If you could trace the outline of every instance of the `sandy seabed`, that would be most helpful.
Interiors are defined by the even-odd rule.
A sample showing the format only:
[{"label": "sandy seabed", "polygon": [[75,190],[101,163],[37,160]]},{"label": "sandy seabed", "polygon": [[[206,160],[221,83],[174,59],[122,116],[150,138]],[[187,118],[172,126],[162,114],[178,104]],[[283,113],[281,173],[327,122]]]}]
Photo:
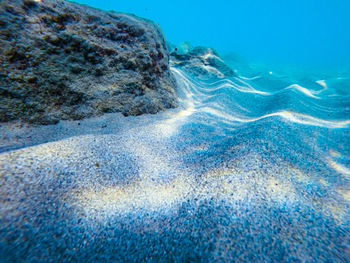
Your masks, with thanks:
[{"label": "sandy seabed", "polygon": [[0,258],[5,262],[52,262],[83,261],[87,262],[136,261],[159,261],[182,262],[186,261],[267,262],[348,262],[350,258],[349,212],[350,192],[349,168],[338,160],[341,154],[332,146],[349,137],[347,130],[318,127],[288,120],[278,115],[239,124],[214,110],[209,111],[188,87],[192,83],[184,81],[180,108],[153,115],[145,115],[137,117],[124,117],[120,114],[106,114],[99,117],[78,121],[61,121],[57,125],[30,126],[16,122],[0,125],[0,155]]}]

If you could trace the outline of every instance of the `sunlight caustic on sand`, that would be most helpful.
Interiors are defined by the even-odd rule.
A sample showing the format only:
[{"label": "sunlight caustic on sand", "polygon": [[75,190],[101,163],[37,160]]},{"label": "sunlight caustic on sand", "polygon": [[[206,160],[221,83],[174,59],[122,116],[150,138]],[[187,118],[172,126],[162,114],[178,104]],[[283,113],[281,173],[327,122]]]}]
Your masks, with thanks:
[{"label": "sunlight caustic on sand", "polygon": [[289,86],[285,89],[293,89],[297,90],[301,92],[305,95],[309,97],[315,98],[316,99],[320,99],[320,98],[312,94],[311,91],[297,84],[294,84]]}]

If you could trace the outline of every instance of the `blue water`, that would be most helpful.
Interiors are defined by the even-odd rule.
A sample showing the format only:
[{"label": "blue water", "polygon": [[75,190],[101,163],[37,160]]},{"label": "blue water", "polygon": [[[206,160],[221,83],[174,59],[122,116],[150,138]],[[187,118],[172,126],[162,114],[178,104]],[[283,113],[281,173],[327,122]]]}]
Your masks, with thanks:
[{"label": "blue water", "polygon": [[301,0],[289,1],[267,0],[263,1],[253,0],[241,1],[219,0],[215,1],[207,0],[189,0],[167,1],[156,0],[146,1],[137,0],[119,1],[80,0],[79,3],[84,3],[102,9],[133,13],[139,16],[151,19],[159,24],[162,29],[167,40],[176,44],[186,40],[196,45],[210,46],[218,50],[221,55],[233,53],[243,57],[254,63],[261,63],[268,66],[300,68],[310,70],[314,69],[331,71],[348,70],[350,65],[350,36],[348,32],[350,27],[350,2],[345,0],[328,1],[324,0],[311,0],[305,1]]},{"label": "blue water", "polygon": [[[62,121],[55,125],[33,127],[1,126],[3,144],[0,150],[0,198],[5,205],[0,207],[1,232],[0,261],[55,262],[350,262],[350,77],[349,73],[350,19],[347,15],[350,5],[348,1],[204,1],[85,1],[81,2],[100,8],[133,13],[153,20],[160,24],[167,40],[179,46],[206,45],[215,48],[237,76],[200,77],[190,74],[172,58],[169,67],[176,80],[180,107],[157,114],[126,118],[118,114],[109,114],[77,121]],[[203,69],[214,70],[204,63]]]}]

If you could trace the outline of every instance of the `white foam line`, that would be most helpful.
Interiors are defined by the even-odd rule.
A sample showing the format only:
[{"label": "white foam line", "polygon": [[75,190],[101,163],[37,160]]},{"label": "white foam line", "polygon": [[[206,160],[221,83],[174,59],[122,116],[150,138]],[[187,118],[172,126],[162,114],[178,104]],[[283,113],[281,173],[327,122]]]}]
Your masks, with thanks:
[{"label": "white foam line", "polygon": [[349,128],[350,124],[350,120],[340,121],[331,121],[320,119],[304,114],[287,111],[280,111],[273,113],[267,114],[259,117],[253,118],[240,118],[226,113],[212,107],[205,106],[198,108],[198,110],[212,114],[219,117],[227,119],[233,122],[238,122],[245,123],[254,122],[263,119],[271,117],[278,116],[283,118],[289,121],[302,124],[328,128]]},{"label": "white foam line", "polygon": [[[217,94],[209,94],[225,88],[231,88],[244,93],[251,93],[263,95],[271,95],[282,92],[282,91],[287,89],[299,91],[306,96],[311,98],[320,99],[320,97],[315,96],[307,89],[297,84],[291,85],[282,90],[272,93],[262,92],[253,88],[247,83],[235,77],[235,79],[250,88],[245,87],[237,84],[228,79],[216,81],[216,82],[211,84],[213,88],[206,87],[187,76],[185,73],[178,69],[172,68],[173,71],[181,81],[185,83],[187,93],[192,94],[191,99],[195,104],[195,106],[200,105],[203,99],[200,98],[201,95],[209,98],[217,96]],[[224,117],[216,111],[214,115],[226,118],[236,122],[246,122],[255,121],[262,118],[278,115],[293,122],[298,123],[331,128],[344,128],[348,126],[349,122],[348,120],[342,121],[334,121],[319,119],[309,115],[281,110],[277,112],[253,119],[232,119],[232,116],[228,115]],[[324,111],[330,112],[328,107],[323,107],[310,101],[305,106],[311,107],[310,103],[314,104],[314,107],[318,108]],[[210,106],[203,106],[202,109],[206,107],[210,109]]]},{"label": "white foam line", "polygon": [[[270,93],[265,92],[254,89],[251,85],[238,78],[234,78],[237,80],[241,83],[245,85],[245,86],[240,85],[236,83],[229,79],[224,79],[209,83],[202,82],[195,80],[186,74],[182,71],[176,68],[171,68],[173,72],[174,72],[179,75],[182,79],[186,79],[186,81],[190,81],[193,85],[191,85],[197,92],[198,88],[209,91],[215,91],[222,88],[227,87],[231,87],[239,91],[246,93],[253,93],[263,95],[270,95]],[[211,88],[209,88],[213,86],[215,87],[215,89]],[[206,87],[203,86],[205,85]]]},{"label": "white foam line", "polygon": [[[199,93],[204,94],[204,92],[214,92],[220,90],[224,88],[231,88],[244,93],[252,93],[262,95],[271,95],[268,93],[257,90],[253,88],[248,84],[246,85],[250,88],[249,89],[244,86],[239,85],[229,80],[219,81],[214,84],[212,83],[209,85],[215,87],[204,87],[203,85],[191,80],[192,84],[191,86],[193,90],[194,90]],[[189,81],[185,76],[180,73],[179,73],[182,79],[187,82]]]},{"label": "white foam line", "polygon": [[234,85],[231,83],[223,83],[213,88],[203,88],[201,89],[210,92],[212,92],[226,88],[231,88],[244,93],[252,93],[257,94],[266,95],[266,93],[262,92],[252,89],[246,89],[244,88],[246,87],[235,84]]},{"label": "white foam line", "polygon": [[327,89],[327,85],[325,80],[317,80],[319,81],[315,81],[315,82],[324,88],[325,89],[323,89],[320,91],[318,91],[318,93],[324,90]]},{"label": "white foam line", "polygon": [[282,111],[278,112],[262,116],[261,118],[264,118],[274,116],[279,116],[284,118],[290,121],[297,123],[315,126],[330,128],[349,128],[350,120],[340,121],[330,121],[317,118],[304,114],[297,113],[286,111]]},{"label": "white foam line", "polygon": [[261,76],[260,75],[252,77],[248,78],[250,77],[246,77],[239,75],[238,77],[245,80],[253,80],[261,78]]},{"label": "white foam line", "polygon": [[[191,77],[181,70],[176,68],[171,67],[171,70],[176,73],[183,79],[192,84],[191,86],[196,92],[204,94],[200,91],[216,91],[220,89],[229,87],[241,92],[257,94],[265,96],[272,96],[280,93],[286,90],[294,90],[299,92],[310,98],[319,100],[323,98],[314,95],[319,94],[327,89],[327,85],[325,80],[321,80],[315,81],[324,88],[318,91],[311,91],[308,89],[297,84],[292,84],[282,89],[272,92],[262,91],[254,88],[248,83],[243,80],[249,80],[249,78],[239,76],[233,79],[244,85],[239,85],[238,83],[234,82],[230,79],[222,79],[209,83],[200,80],[196,80]],[[253,78],[259,78],[259,76]]]},{"label": "white foam line", "polygon": [[297,90],[307,96],[310,97],[317,99],[320,99],[320,97],[315,96],[310,92],[311,91],[297,84],[293,84],[289,86],[284,89],[293,89]]},{"label": "white foam line", "polygon": [[[271,95],[271,93],[266,92],[258,90],[254,88],[248,83],[239,78],[233,78],[243,84],[245,85],[243,86],[238,84],[229,79],[225,79],[214,82],[209,84],[211,86],[216,86],[220,85],[220,87],[227,86],[233,86],[236,90],[247,93],[253,93],[263,95]],[[219,84],[220,83],[222,84]]]},{"label": "white foam line", "polygon": [[239,78],[234,78],[237,80],[241,83],[245,85],[250,88],[250,89],[252,92],[253,93],[264,95],[271,95],[271,93],[270,92],[266,92],[258,90],[254,88],[248,83]]}]

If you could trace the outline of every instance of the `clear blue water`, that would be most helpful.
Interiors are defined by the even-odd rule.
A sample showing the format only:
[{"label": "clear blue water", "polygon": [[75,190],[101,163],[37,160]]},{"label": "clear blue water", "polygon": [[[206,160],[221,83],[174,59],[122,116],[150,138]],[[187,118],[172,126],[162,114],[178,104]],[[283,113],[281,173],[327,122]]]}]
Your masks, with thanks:
[{"label": "clear blue water", "polygon": [[330,71],[349,70],[350,64],[350,36],[348,32],[350,27],[350,2],[345,0],[328,1],[324,0],[311,0],[305,1],[301,0],[289,1],[267,0],[263,1],[253,0],[242,1],[232,0],[219,0],[215,1],[207,0],[189,0],[167,1],[156,0],[146,1],[137,0],[119,1],[80,0],[75,2],[87,4],[102,9],[133,13],[139,16],[151,19],[159,24],[162,29],[167,40],[176,44],[186,40],[196,45],[210,46],[218,50],[221,55],[235,53],[255,63],[260,63],[272,67],[291,67],[301,69]]},{"label": "clear blue water", "polygon": [[154,20],[161,26],[167,40],[175,44],[185,41],[215,48],[237,73],[236,77],[201,78],[190,74],[171,60],[171,70],[178,83],[179,107],[159,114],[125,118],[117,114],[107,114],[100,117],[78,121],[63,121],[55,125],[4,130],[3,142],[10,141],[0,148],[0,165],[6,172],[0,178],[5,206],[0,207],[3,223],[0,227],[0,235],[11,245],[0,247],[0,254],[6,257],[3,261],[45,259],[50,258],[54,262],[344,262],[350,262],[350,34],[346,33],[350,25],[350,1],[175,1],[109,1],[83,0],[78,2],[104,9],[131,13]]}]

